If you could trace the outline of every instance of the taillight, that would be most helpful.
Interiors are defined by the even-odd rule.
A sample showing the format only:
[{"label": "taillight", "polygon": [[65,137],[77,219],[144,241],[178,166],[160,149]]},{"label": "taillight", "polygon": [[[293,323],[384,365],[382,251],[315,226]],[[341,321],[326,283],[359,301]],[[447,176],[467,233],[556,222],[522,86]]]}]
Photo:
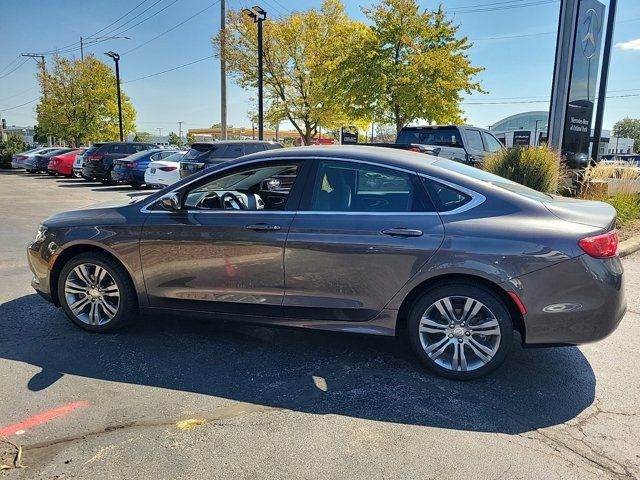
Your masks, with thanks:
[{"label": "taillight", "polygon": [[28,158],[28,156],[24,155],[20,155],[22,156],[18,156],[17,159],[18,160],[24,160]]},{"label": "taillight", "polygon": [[166,172],[172,171],[177,169],[177,167],[175,166],[166,166],[162,167],[159,167],[159,170]]},{"label": "taillight", "polygon": [[129,168],[133,168],[137,166],[139,164],[136,162],[132,162],[126,165]]},{"label": "taillight", "polygon": [[95,155],[90,155],[89,158],[91,160],[101,160],[103,157],[103,155],[97,154],[93,154]]},{"label": "taillight", "polygon": [[420,148],[416,147],[412,147],[408,149],[409,151],[416,152],[420,153],[421,152]]},{"label": "taillight", "polygon": [[616,230],[615,229],[597,236],[583,238],[578,242],[580,247],[589,255],[595,258],[607,258],[614,257],[617,253],[619,241]]}]

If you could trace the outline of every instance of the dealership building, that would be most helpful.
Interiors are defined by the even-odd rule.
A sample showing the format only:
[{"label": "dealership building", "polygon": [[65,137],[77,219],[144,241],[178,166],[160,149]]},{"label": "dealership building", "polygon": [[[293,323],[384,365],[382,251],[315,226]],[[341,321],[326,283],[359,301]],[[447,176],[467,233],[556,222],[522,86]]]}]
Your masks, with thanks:
[{"label": "dealership building", "polygon": [[[530,111],[516,114],[505,118],[491,125],[490,129],[499,140],[505,145],[509,147],[515,144],[526,145],[536,145],[542,142],[546,142],[549,117],[548,111]],[[602,130],[600,146],[600,154],[633,153],[634,140],[630,138],[616,137],[611,137],[611,132],[608,130]]]}]

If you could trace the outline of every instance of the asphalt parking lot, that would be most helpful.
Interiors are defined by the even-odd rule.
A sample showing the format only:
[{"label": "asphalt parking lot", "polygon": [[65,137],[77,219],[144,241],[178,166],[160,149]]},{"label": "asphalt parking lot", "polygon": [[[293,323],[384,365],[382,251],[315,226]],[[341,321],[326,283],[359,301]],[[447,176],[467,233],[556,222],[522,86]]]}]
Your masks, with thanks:
[{"label": "asphalt parking lot", "polygon": [[25,249],[41,220],[54,213],[108,200],[128,200],[146,195],[147,191],[42,175],[0,171],[0,200],[2,205],[0,279],[0,464],[14,465],[16,447],[22,447],[19,466],[0,473],[8,478],[336,478],[480,478],[639,478],[640,468],[640,254],[624,258],[629,311],[616,333],[600,343],[578,347],[524,350],[517,343],[505,365],[486,379],[462,384],[437,378],[424,371],[395,339],[211,323],[189,318],[155,316],[142,318],[132,327],[113,335],[88,334],[73,326],[60,311],[38,297],[31,288]]}]

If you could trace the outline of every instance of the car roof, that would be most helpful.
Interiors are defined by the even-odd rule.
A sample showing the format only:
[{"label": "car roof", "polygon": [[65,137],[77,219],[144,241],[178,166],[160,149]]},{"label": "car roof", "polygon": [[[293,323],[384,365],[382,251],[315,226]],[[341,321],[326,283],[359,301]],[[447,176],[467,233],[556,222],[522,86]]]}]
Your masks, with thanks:
[{"label": "car roof", "polygon": [[238,162],[249,159],[270,158],[278,159],[297,158],[318,158],[349,161],[351,160],[369,162],[412,171],[426,172],[431,171],[430,165],[440,158],[426,154],[409,151],[382,147],[368,146],[326,145],[328,146],[311,146],[270,150],[241,157]]},{"label": "car roof", "polygon": [[219,140],[217,141],[209,141],[195,142],[191,143],[191,146],[196,145],[209,145],[232,144],[279,144],[278,142],[263,140]]}]

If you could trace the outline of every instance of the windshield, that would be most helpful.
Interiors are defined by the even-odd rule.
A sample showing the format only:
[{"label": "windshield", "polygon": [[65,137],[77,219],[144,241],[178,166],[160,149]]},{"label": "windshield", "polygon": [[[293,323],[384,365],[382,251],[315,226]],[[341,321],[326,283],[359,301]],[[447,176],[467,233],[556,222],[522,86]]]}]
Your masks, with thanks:
[{"label": "windshield", "polygon": [[436,128],[406,128],[402,130],[398,136],[396,143],[403,144],[419,144],[454,147],[461,147],[462,145],[458,129],[453,127],[440,127]]},{"label": "windshield", "polygon": [[548,200],[554,198],[549,194],[540,192],[520,184],[477,168],[466,165],[446,159],[439,159],[432,164],[448,170],[455,172],[505,189],[511,192],[529,197],[538,200]]}]

